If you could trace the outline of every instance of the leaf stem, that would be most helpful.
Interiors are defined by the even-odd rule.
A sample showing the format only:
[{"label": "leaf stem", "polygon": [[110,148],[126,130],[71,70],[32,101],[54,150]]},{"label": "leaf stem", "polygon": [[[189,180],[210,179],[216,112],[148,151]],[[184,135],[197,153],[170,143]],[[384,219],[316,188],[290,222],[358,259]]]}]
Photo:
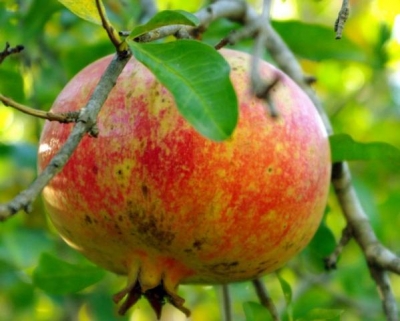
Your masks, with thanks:
[{"label": "leaf stem", "polygon": [[105,29],[110,40],[116,48],[118,55],[123,56],[127,55],[129,51],[129,47],[127,43],[123,40],[121,39],[119,34],[112,25],[108,19],[104,6],[101,0],[96,0],[96,5],[99,15],[100,16],[103,28]]}]

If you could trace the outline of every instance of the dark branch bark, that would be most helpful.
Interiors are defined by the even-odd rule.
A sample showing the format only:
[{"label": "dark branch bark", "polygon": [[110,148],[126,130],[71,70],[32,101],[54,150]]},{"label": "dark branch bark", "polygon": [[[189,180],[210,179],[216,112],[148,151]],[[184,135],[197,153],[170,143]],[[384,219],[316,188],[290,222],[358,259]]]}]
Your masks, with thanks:
[{"label": "dark branch bark", "polygon": [[32,202],[36,199],[42,190],[57,173],[60,172],[77,147],[84,135],[91,132],[96,123],[97,116],[109,93],[114,86],[119,75],[128,61],[130,57],[129,55],[123,58],[116,55],[101,78],[86,106],[82,108],[77,122],[68,139],[44,170],[30,186],[19,194],[12,200],[8,203],[4,204],[0,204],[0,221],[4,221],[21,210],[30,211]]}]

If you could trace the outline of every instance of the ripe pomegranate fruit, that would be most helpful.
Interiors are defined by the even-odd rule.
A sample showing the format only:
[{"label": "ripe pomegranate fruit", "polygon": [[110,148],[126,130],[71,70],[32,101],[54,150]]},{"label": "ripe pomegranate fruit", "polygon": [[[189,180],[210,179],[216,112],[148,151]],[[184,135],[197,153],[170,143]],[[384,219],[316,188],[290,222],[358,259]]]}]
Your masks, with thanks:
[{"label": "ripe pomegranate fruit", "polygon": [[[239,123],[232,137],[224,142],[214,142],[202,136],[192,128],[178,112],[171,94],[160,84],[146,67],[132,58],[120,76],[98,117],[99,137],[85,137],[64,168],[43,191],[43,197],[52,222],[66,242],[97,264],[111,271],[128,276],[127,287],[113,297],[117,302],[126,298],[120,309],[122,314],[143,295],[148,298],[159,317],[163,301],[167,300],[185,313],[189,314],[177,292],[178,285],[184,283],[218,284],[252,279],[277,269],[306,246],[316,231],[325,207],[330,178],[330,151],[326,132],[312,103],[299,87],[284,74],[266,62],[260,64],[262,77],[271,81],[280,79],[269,92],[279,114],[277,119],[270,117],[266,111],[265,102],[253,97],[249,90],[248,68],[250,56],[241,52],[225,49],[220,51],[231,66],[231,78],[238,97],[240,112]],[[59,95],[52,108],[53,112],[75,111],[84,106],[110,60],[111,56],[95,61],[75,76]],[[43,169],[70,134],[72,125],[46,122],[40,139],[39,170]]]}]

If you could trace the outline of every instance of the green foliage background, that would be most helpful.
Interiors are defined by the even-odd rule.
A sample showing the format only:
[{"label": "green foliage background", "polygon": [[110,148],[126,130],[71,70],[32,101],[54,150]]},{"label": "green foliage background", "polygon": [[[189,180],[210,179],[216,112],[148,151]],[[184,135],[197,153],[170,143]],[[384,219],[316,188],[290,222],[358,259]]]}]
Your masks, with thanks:
[{"label": "green foliage background", "polygon": [[[361,142],[379,141],[400,148],[400,14],[400,3],[389,0],[371,1],[352,1],[351,15],[345,27],[344,39],[336,42],[332,28],[339,8],[339,1],[283,1],[275,0],[273,14],[274,26],[294,51],[307,74],[317,76],[315,88],[322,100],[337,133],[344,133]],[[146,302],[142,300],[127,317],[117,317],[110,296],[124,286],[124,279],[95,267],[61,241],[47,220],[41,201],[36,200],[32,215],[20,213],[0,226],[0,320],[31,320],[42,321],[73,320],[150,320],[154,317]],[[0,66],[0,92],[17,101],[41,110],[49,110],[54,99],[69,79],[83,67],[98,58],[114,51],[104,31],[99,26],[80,19],[72,14],[57,1],[28,0],[24,1],[0,0],[0,48],[8,41],[13,46],[23,43],[25,50],[20,54],[9,57]],[[331,195],[325,219],[314,240],[305,251],[276,274],[266,276],[264,280],[278,306],[285,311],[285,320],[314,320],[316,311],[325,316],[323,320],[383,320],[381,305],[361,252],[353,242],[345,249],[336,270],[328,273],[323,270],[322,258],[332,250],[345,224],[334,196]],[[360,198],[381,241],[395,252],[399,254],[400,198],[400,175],[398,158],[376,157],[377,161],[355,161],[351,163],[355,184]],[[36,153],[42,122],[0,104],[0,202],[6,202],[29,184],[36,176]],[[181,291],[193,313],[191,320],[220,320],[218,287],[206,286],[182,286]],[[235,320],[268,320],[261,308],[248,301],[257,301],[250,282],[230,285],[234,302]],[[136,26],[140,12],[139,1],[105,1],[108,14],[114,25],[122,30],[129,30]],[[234,23],[220,21],[213,24],[203,37],[205,42],[215,44],[231,30],[238,27]],[[201,1],[159,0],[159,9],[181,9],[193,12],[205,4]],[[163,320],[184,320],[183,315],[167,306]],[[392,276],[393,288],[400,303],[400,277]],[[251,40],[236,44],[237,49],[251,51]],[[258,9],[263,1],[251,1]]]}]

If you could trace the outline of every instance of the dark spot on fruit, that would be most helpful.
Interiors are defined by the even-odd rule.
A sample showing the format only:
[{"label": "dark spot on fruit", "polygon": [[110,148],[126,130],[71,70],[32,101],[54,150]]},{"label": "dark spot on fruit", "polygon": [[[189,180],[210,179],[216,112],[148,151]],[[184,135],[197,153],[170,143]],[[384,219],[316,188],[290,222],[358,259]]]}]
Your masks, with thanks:
[{"label": "dark spot on fruit", "polygon": [[164,230],[157,226],[156,222],[152,220],[148,220],[147,222],[143,222],[139,224],[138,229],[139,233],[141,233],[145,234],[147,242],[151,244],[154,243],[157,247],[157,245],[160,246],[160,244],[164,244],[167,246],[171,245],[172,242],[175,237],[175,235],[171,232],[167,230]]},{"label": "dark spot on fruit", "polygon": [[155,247],[169,246],[175,238],[175,234],[171,232],[169,227],[163,226],[163,215],[158,215],[156,217],[141,210],[136,210],[130,209],[128,212],[128,217],[132,224],[135,229],[130,233],[133,235],[138,234],[146,243]]},{"label": "dark spot on fruit", "polygon": [[269,166],[267,170],[269,174],[272,174],[273,172],[273,168],[271,165],[270,168]]},{"label": "dark spot on fruit", "polygon": [[205,239],[200,239],[202,240],[196,240],[192,243],[194,244],[192,245],[195,250],[201,250],[204,243],[205,243]]},{"label": "dark spot on fruit", "polygon": [[234,272],[231,270],[235,270],[239,263],[238,261],[235,261],[231,262],[224,262],[213,264],[209,266],[210,270],[215,273],[220,273],[224,274],[228,272]]},{"label": "dark spot on fruit", "polygon": [[164,97],[163,99],[162,97],[161,102],[164,103],[165,101]]},{"label": "dark spot on fruit", "polygon": [[269,266],[270,264],[271,266],[271,260],[265,260],[267,261],[263,261],[259,263],[260,268],[261,267],[265,267],[264,268]]},{"label": "dark spot on fruit", "polygon": [[116,230],[118,235],[122,235],[122,232],[119,226],[117,225],[119,224],[115,224],[114,227]]},{"label": "dark spot on fruit", "polygon": [[85,218],[85,222],[89,224],[92,224],[92,218],[91,220],[90,216],[86,215]]},{"label": "dark spot on fruit", "polygon": [[142,215],[139,211],[134,211],[136,210],[129,209],[128,213],[128,217],[130,221],[131,221],[133,225],[139,224],[139,223],[141,219]]},{"label": "dark spot on fruit", "polygon": [[294,245],[294,243],[290,242],[289,242],[284,245],[284,249],[287,250],[293,247]]},{"label": "dark spot on fruit", "polygon": [[120,168],[117,172],[118,175],[121,176],[123,175],[123,172]]},{"label": "dark spot on fruit", "polygon": [[265,269],[261,268],[257,270],[256,273],[258,275],[262,274],[263,273]]},{"label": "dark spot on fruit", "polygon": [[146,185],[142,185],[141,188],[143,196],[146,198],[148,197],[148,187]]}]

